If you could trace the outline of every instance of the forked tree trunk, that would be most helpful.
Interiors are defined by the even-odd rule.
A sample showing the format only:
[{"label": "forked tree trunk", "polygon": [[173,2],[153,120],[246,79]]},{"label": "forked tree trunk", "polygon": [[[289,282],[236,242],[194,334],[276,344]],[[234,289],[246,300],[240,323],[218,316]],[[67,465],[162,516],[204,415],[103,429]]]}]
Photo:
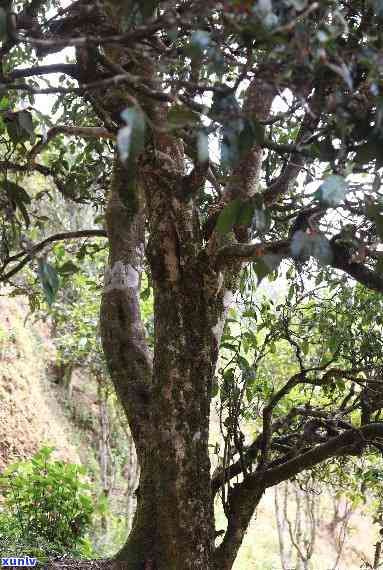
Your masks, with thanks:
[{"label": "forked tree trunk", "polygon": [[[207,269],[204,257],[195,253],[192,229],[186,252],[180,252],[179,238],[171,217],[175,214],[184,218],[187,214],[182,204],[175,205],[171,214],[162,208],[162,188],[151,186],[151,194],[157,201],[151,221],[151,239],[147,249],[154,286],[155,345],[153,361],[147,350],[144,331],[139,312],[139,284],[143,261],[143,221],[140,194],[134,213],[121,203],[127,171],[116,161],[113,185],[107,211],[107,225],[110,244],[110,255],[101,310],[101,320],[104,349],[115,385],[128,417],[135,443],[141,473],[136,512],[131,534],[117,558],[126,561],[126,570],[140,570],[146,567],[158,570],[209,570],[212,566],[214,527],[213,506],[210,485],[210,465],[208,449],[209,415],[212,382],[218,353],[217,324],[224,314],[223,292],[207,286],[205,277]],[[218,276],[211,272],[214,279],[218,282]]]},{"label": "forked tree trunk", "polygon": [[[187,162],[182,143],[167,128],[168,103],[140,95],[139,103],[149,120],[145,148],[137,164],[136,188],[132,190],[132,173],[116,159],[106,214],[106,222],[110,251],[101,309],[101,326],[104,350],[115,387],[126,412],[135,444],[140,471],[140,482],[137,494],[137,508],[129,538],[117,556],[128,570],[230,570],[255,507],[254,496],[248,500],[243,511],[234,513],[220,551],[214,552],[214,517],[208,446],[211,393],[224,321],[237,281],[239,265],[218,271],[215,258],[218,243],[213,236],[208,247],[204,246],[194,202],[200,188],[204,184],[208,163],[196,163],[192,173],[187,173]],[[155,336],[154,355],[149,354],[139,308],[141,273],[148,264],[153,285]],[[256,145],[238,168],[237,180],[244,180],[239,186],[250,195],[257,188],[262,152]],[[121,87],[115,87],[99,97],[96,105],[113,117],[137,99]],[[246,105],[262,119],[268,115],[274,94],[270,87],[263,89],[255,81]],[[156,88],[159,75],[156,64],[140,52],[138,73]],[[129,50],[111,48],[105,52],[117,69],[131,59]],[[115,26],[119,29],[121,2],[108,2]],[[89,81],[92,69],[86,69],[89,61],[78,53],[84,82]]]}]

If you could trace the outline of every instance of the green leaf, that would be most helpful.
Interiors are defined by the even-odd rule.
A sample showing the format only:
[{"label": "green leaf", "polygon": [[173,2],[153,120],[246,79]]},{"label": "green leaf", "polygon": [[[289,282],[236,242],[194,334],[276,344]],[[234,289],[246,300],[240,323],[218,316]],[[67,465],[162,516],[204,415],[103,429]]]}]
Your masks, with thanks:
[{"label": "green leaf", "polygon": [[0,182],[0,186],[4,188],[7,193],[8,197],[12,200],[17,204],[21,203],[31,204],[31,199],[30,197],[23,187],[9,180],[5,180]]},{"label": "green leaf", "polygon": [[170,110],[167,117],[168,121],[168,125],[172,128],[179,128],[195,124],[200,122],[200,118],[198,113],[185,106],[181,105],[174,105]]},{"label": "green leaf", "polygon": [[57,273],[58,273],[65,276],[67,275],[71,275],[78,272],[79,271],[79,267],[69,260],[62,265],[57,268]]},{"label": "green leaf", "polygon": [[8,197],[20,211],[24,219],[26,226],[29,227],[30,223],[30,218],[27,210],[25,204],[31,204],[31,199],[27,192],[24,189],[24,188],[13,182],[8,180],[4,180],[0,183],[0,187],[6,191]]},{"label": "green leaf", "polygon": [[53,266],[41,259],[40,258],[38,272],[40,280],[42,284],[46,300],[49,306],[52,305],[56,298],[59,286],[59,279],[56,271]]},{"label": "green leaf", "polygon": [[251,310],[247,310],[242,313],[242,317],[245,318],[252,318],[257,319],[257,314],[252,308]]},{"label": "green leaf", "polygon": [[141,292],[140,297],[143,301],[145,301],[149,299],[151,294],[151,289],[152,288],[148,287],[146,289]]},{"label": "green leaf", "polygon": [[7,96],[3,96],[0,100],[0,109],[4,111],[5,110],[9,109],[10,105],[9,99]]},{"label": "green leaf", "polygon": [[120,129],[117,138],[117,143],[121,161],[126,162],[130,156],[134,159],[141,153],[144,147],[145,139],[145,132],[146,120],[142,111],[135,107],[131,107],[124,110],[121,115],[127,126]]},{"label": "green leaf", "polygon": [[8,111],[4,114],[4,118],[7,131],[10,138],[14,144],[27,142],[25,141],[30,140],[34,141],[34,130],[32,116],[30,112],[26,110],[16,112]]},{"label": "green leaf", "polygon": [[139,4],[139,8],[144,20],[144,21],[154,16],[156,7],[158,3],[158,0],[141,0]]},{"label": "green leaf", "polygon": [[312,256],[317,258],[322,265],[330,265],[333,260],[333,254],[331,246],[329,241],[324,235],[320,234],[315,234],[311,236],[312,252]]},{"label": "green leaf", "polygon": [[55,449],[54,447],[43,446],[38,452],[38,455],[40,455],[46,459],[49,458]]},{"label": "green leaf", "polygon": [[218,218],[216,226],[216,230],[222,235],[226,234],[231,231],[233,227],[236,223],[241,211],[242,201],[238,198],[228,203],[223,209],[220,214]]},{"label": "green leaf", "polygon": [[223,376],[226,385],[231,384],[234,382],[235,378],[234,374],[234,370],[231,368],[226,370]]},{"label": "green leaf", "polygon": [[253,220],[255,204],[251,201],[246,201],[248,202],[242,202],[240,210],[238,216],[237,221],[238,225],[249,226]]},{"label": "green leaf", "polygon": [[34,138],[34,129],[32,115],[29,111],[25,110],[21,111],[17,113],[17,118],[20,128],[30,135],[31,138]]},{"label": "green leaf", "polygon": [[197,137],[197,152],[198,162],[202,163],[206,163],[209,159],[209,139],[207,133],[203,131],[199,131]]},{"label": "green leaf", "polygon": [[214,398],[218,395],[219,391],[219,385],[217,380],[216,377],[214,377],[212,385],[212,398]]},{"label": "green leaf", "polygon": [[265,277],[272,271],[267,263],[263,257],[257,259],[257,260],[253,262],[253,268],[257,276],[258,280],[258,286],[264,278]]},{"label": "green leaf", "polygon": [[216,227],[217,231],[222,234],[225,234],[231,231],[234,225],[250,226],[253,218],[255,205],[253,200],[249,201],[243,201],[237,198],[227,204],[222,211],[219,216]]},{"label": "green leaf", "polygon": [[330,206],[336,206],[340,204],[345,198],[348,188],[347,183],[343,177],[338,175],[331,175],[324,181],[318,190],[315,194],[315,197],[321,202]]}]

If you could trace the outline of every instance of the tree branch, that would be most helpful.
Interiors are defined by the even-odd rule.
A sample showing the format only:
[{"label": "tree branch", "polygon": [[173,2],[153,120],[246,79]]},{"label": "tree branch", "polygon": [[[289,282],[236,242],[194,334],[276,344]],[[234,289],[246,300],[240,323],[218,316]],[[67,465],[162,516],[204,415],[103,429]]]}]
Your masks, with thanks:
[{"label": "tree branch", "polygon": [[[243,262],[249,262],[262,257],[268,254],[275,254],[285,258],[293,257],[291,251],[291,242],[288,240],[275,241],[277,242],[253,244],[234,244],[222,247],[217,253],[216,258],[216,267],[219,268],[235,260],[239,260]],[[383,275],[370,269],[365,265],[351,261],[351,256],[344,248],[337,244],[335,240],[331,240],[330,243],[334,256],[330,266],[341,270],[349,275],[357,281],[372,290],[383,293]]]},{"label": "tree branch", "polygon": [[6,171],[8,170],[14,172],[19,172],[26,173],[34,170],[46,176],[52,176],[52,173],[49,167],[47,167],[44,165],[36,163],[30,164],[27,163],[21,164],[16,163],[5,160],[6,161],[0,161],[0,171]]},{"label": "tree branch", "polygon": [[[222,485],[222,484],[229,481],[243,472],[243,461],[248,465],[252,465],[258,454],[262,443],[263,435],[261,432],[246,450],[244,457],[242,459],[235,462],[225,469],[221,469],[215,472],[212,478],[212,482],[211,483],[214,497]],[[277,419],[272,425],[271,431],[274,433],[283,427],[288,426],[295,416],[303,412],[297,408],[292,408],[289,413],[285,417]]]},{"label": "tree branch", "polygon": [[[278,198],[289,190],[290,183],[295,180],[304,164],[304,153],[294,153],[280,175],[266,190],[263,195],[265,204],[270,205],[275,202]],[[299,148],[300,145],[304,145],[306,139],[312,136],[319,123],[323,106],[324,95],[323,92],[323,81],[316,89],[311,100],[308,104],[309,108],[306,112],[299,129],[295,145]]]},{"label": "tree branch", "polygon": [[342,248],[333,242],[332,247],[334,254],[334,259],[332,263],[332,267],[342,270],[352,277],[358,282],[370,289],[379,292],[383,293],[383,274],[379,272],[371,270],[366,266],[360,263],[352,262],[350,255],[346,256],[343,248]]},{"label": "tree branch", "polygon": [[229,494],[229,517],[227,531],[223,541],[216,551],[216,560],[220,569],[229,570],[234,560],[254,511],[260,500],[266,488],[272,487],[297,475],[303,471],[312,467],[332,457],[350,454],[361,442],[365,445],[371,442],[378,437],[383,437],[383,422],[368,424],[358,429],[350,429],[322,444],[317,445],[305,453],[298,455],[282,464],[262,472],[257,472],[246,477],[244,481],[231,488]]},{"label": "tree branch", "polygon": [[84,127],[62,126],[55,126],[49,130],[44,140],[39,141],[31,150],[28,156],[29,160],[33,160],[43,149],[49,142],[51,140],[60,134],[64,134],[70,136],[76,136],[84,138],[94,138],[113,139],[115,138],[115,134],[102,127]]},{"label": "tree branch", "polygon": [[52,235],[35,245],[28,251],[22,251],[7,259],[2,268],[1,271],[3,273],[7,265],[20,258],[25,256],[14,268],[7,273],[3,274],[0,273],[0,282],[6,282],[20,271],[37,253],[45,248],[48,244],[69,239],[77,239],[87,237],[107,237],[106,230],[90,229],[88,230],[82,230],[71,232],[63,232]]},{"label": "tree branch", "polygon": [[[330,438],[327,442],[317,445],[302,455],[298,455],[283,464],[265,471],[261,478],[265,488],[271,487],[279,483],[295,476],[301,472],[314,466],[332,457],[350,454],[354,446],[362,442],[365,444],[372,443],[375,438],[379,437],[383,437],[383,422],[381,423],[371,423],[359,428],[350,429],[345,431],[337,437]],[[249,476],[249,482],[244,484],[250,488],[257,487],[260,482],[258,474]],[[254,482],[258,477],[258,482]]]},{"label": "tree branch", "polygon": [[175,96],[160,90],[156,90],[145,84],[145,79],[139,76],[132,75],[131,73],[126,72],[93,82],[81,84],[81,87],[66,87],[56,86],[44,88],[37,88],[32,86],[27,83],[6,83],[6,89],[14,91],[27,91],[27,93],[44,95],[55,94],[68,94],[70,93],[82,95],[90,91],[101,89],[111,86],[115,86],[122,83],[125,83],[140,93],[154,99],[165,102],[173,102],[177,99]]},{"label": "tree branch", "polygon": [[74,78],[77,78],[78,66],[75,64],[70,64],[58,63],[56,64],[36,66],[26,68],[22,68],[13,70],[9,75],[7,75],[6,79],[12,81],[19,78],[32,77],[30,76],[58,73],[66,74]]},{"label": "tree branch", "polygon": [[290,242],[289,240],[282,240],[269,243],[247,244],[233,244],[222,247],[218,250],[216,258],[216,265],[217,269],[230,262],[236,260],[243,262],[253,261],[267,254],[273,253],[285,257],[291,257]]},{"label": "tree branch", "polygon": [[151,37],[157,32],[173,22],[169,20],[169,14],[163,14],[158,18],[152,19],[144,25],[138,26],[133,30],[123,34],[119,34],[104,36],[86,35],[74,37],[55,37],[51,39],[46,39],[30,37],[22,38],[26,43],[35,47],[48,48],[51,54],[53,49],[57,52],[69,46],[78,47],[89,47],[110,44],[117,44],[126,46],[134,44],[138,41]]}]

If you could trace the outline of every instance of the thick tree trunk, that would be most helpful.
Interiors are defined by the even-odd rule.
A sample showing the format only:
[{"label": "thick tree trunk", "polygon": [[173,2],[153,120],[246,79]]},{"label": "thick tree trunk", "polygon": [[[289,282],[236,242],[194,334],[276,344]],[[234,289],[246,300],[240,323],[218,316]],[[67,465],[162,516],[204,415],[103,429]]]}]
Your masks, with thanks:
[{"label": "thick tree trunk", "polygon": [[[121,202],[126,177],[124,168],[116,161],[114,180],[107,211],[107,225],[110,242],[110,255],[101,310],[101,320],[104,349],[115,386],[127,414],[136,446],[141,475],[137,498],[137,507],[130,536],[118,556],[128,570],[151,568],[158,570],[208,570],[213,568],[214,517],[210,481],[210,465],[208,449],[209,417],[212,384],[218,352],[218,324],[224,312],[224,294],[218,288],[219,276],[213,272],[211,281],[216,282],[216,291],[206,284],[206,259],[192,245],[195,236],[191,235],[185,251],[180,248],[174,215],[185,221],[186,214],[183,205],[174,203],[171,215],[160,206],[164,204],[161,187],[157,188],[156,209],[152,203],[151,238],[147,250],[154,285],[155,345],[153,362],[148,352],[139,312],[139,286],[143,249],[143,224],[140,191],[134,207],[129,208]],[[156,194],[152,185],[150,195]]]}]

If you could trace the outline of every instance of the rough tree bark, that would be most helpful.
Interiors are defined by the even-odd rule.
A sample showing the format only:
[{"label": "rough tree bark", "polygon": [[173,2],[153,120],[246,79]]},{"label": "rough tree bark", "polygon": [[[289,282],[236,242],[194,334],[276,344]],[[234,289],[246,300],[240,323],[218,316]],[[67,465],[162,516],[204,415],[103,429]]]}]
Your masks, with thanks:
[{"label": "rough tree bark", "polygon": [[[115,385],[128,416],[136,446],[141,474],[137,509],[130,538],[118,557],[127,561],[127,569],[137,570],[152,561],[161,569],[212,568],[213,538],[213,507],[210,486],[210,465],[208,452],[209,412],[212,383],[218,351],[217,324],[224,310],[224,292],[218,291],[218,275],[211,275],[217,282],[215,291],[205,283],[209,268],[199,246],[193,224],[194,208],[173,196],[169,205],[169,199],[185,178],[182,171],[174,173],[173,189],[163,182],[169,178],[169,172],[145,169],[145,185],[149,199],[140,201],[134,214],[122,204],[120,196],[124,190],[125,170],[117,160],[107,213],[107,222],[110,245],[110,264],[106,273],[101,318],[105,352]],[[153,280],[155,300],[155,346],[153,362],[148,352],[139,312],[139,286],[144,240],[142,210],[145,202],[150,212],[150,238],[147,249]]]},{"label": "rough tree bark", "polygon": [[[232,299],[238,265],[233,265],[224,272],[214,269],[214,257],[220,245],[220,237],[212,234],[208,248],[204,247],[194,204],[194,197],[204,180],[202,164],[190,174],[186,175],[186,160],[181,142],[165,132],[167,107],[162,103],[140,101],[153,123],[152,137],[141,157],[137,193],[134,201],[127,208],[120,198],[127,195],[127,173],[117,158],[106,217],[110,249],[109,267],[106,272],[101,318],[104,349],[115,385],[128,416],[136,446],[141,473],[137,508],[130,537],[117,558],[126,561],[126,570],[153,568],[157,570],[202,570],[231,568],[257,501],[250,495],[246,505],[238,505],[241,524],[233,521],[223,547],[214,554],[214,519],[208,446],[211,391],[225,315]],[[152,360],[148,351],[139,312],[139,287],[144,252],[150,267],[154,291],[155,346]],[[253,195],[258,182],[262,152],[261,147],[255,147],[237,168],[241,181],[236,190],[242,195]],[[257,80],[250,87],[245,107],[262,119],[268,117],[274,93],[268,83]],[[149,236],[144,235],[144,215],[149,220]]]},{"label": "rough tree bark", "polygon": [[[208,447],[209,417],[212,384],[218,352],[218,324],[225,310],[225,288],[219,288],[220,274],[212,269],[203,249],[192,196],[204,179],[196,171],[187,177],[185,159],[181,143],[161,130],[166,120],[167,108],[160,102],[147,104],[143,99],[143,105],[153,124],[152,135],[141,158],[137,189],[133,197],[128,187],[128,172],[116,158],[106,217],[110,249],[109,267],[106,271],[101,317],[104,349],[113,380],[128,417],[135,443],[141,473],[137,505],[131,535],[117,557],[125,562],[126,570],[153,568],[160,570],[213,569],[214,524]],[[153,359],[149,353],[139,311],[139,286],[145,253],[150,267],[154,290],[155,345]],[[122,110],[129,100],[119,90],[114,97],[108,97],[107,111]],[[121,63],[121,52],[116,62],[116,54],[110,54],[115,64]],[[145,235],[145,215],[149,223],[149,236]],[[150,74],[150,62],[146,62],[146,72]]]}]

